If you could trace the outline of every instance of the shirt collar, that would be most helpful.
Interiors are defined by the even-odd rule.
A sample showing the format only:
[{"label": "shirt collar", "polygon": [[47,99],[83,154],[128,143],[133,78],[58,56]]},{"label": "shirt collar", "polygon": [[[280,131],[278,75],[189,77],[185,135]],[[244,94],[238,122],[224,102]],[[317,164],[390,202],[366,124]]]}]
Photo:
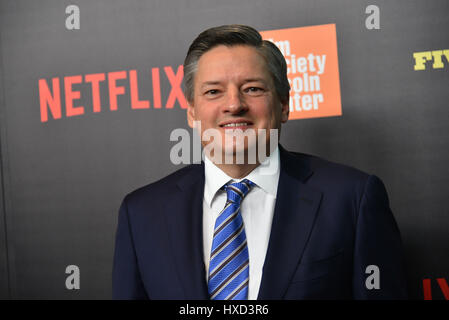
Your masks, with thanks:
[{"label": "shirt collar", "polygon": [[204,198],[208,206],[211,207],[212,202],[218,190],[224,185],[230,181],[240,181],[244,179],[248,179],[256,184],[256,187],[258,187],[274,197],[276,197],[280,171],[279,149],[277,145],[275,149],[264,162],[252,171],[245,177],[241,179],[233,179],[216,166],[208,157],[204,156],[205,178]]}]

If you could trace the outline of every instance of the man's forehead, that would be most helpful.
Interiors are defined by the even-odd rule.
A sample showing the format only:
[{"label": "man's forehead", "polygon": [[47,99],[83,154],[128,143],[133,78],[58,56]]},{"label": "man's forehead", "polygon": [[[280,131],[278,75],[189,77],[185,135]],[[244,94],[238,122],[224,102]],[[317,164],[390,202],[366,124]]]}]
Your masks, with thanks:
[{"label": "man's forehead", "polygon": [[265,63],[265,59],[263,57],[253,46],[245,45],[234,45],[232,46],[218,45],[205,52],[199,59],[199,64],[203,61],[211,62],[216,61],[220,62],[224,57],[240,58],[237,60],[246,61],[252,61],[258,63]]},{"label": "man's forehead", "polygon": [[206,52],[199,60],[197,72],[201,79],[201,84],[205,83],[210,84],[216,84],[223,81],[231,76],[239,79],[239,81],[248,82],[261,81],[265,82],[270,81],[267,67],[265,59],[259,54],[255,48],[245,45],[234,46],[230,47],[220,45]]}]

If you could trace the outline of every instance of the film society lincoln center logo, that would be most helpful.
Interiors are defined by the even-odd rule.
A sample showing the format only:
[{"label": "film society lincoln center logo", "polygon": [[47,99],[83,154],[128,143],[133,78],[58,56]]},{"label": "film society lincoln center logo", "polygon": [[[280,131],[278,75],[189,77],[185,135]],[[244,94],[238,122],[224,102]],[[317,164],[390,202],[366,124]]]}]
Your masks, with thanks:
[{"label": "film society lincoln center logo", "polygon": [[269,40],[276,44],[283,54],[287,63],[287,74],[291,88],[289,105],[290,109],[289,119],[298,119],[337,116],[342,116],[340,92],[337,45],[335,23],[324,25],[284,29],[265,31],[260,32],[265,40]]}]

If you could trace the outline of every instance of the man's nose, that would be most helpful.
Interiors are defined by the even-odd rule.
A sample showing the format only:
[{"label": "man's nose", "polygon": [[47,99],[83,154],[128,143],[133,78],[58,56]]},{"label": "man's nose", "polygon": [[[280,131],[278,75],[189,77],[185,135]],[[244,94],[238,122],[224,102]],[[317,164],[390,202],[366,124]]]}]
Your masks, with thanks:
[{"label": "man's nose", "polygon": [[238,89],[230,89],[229,91],[228,89],[227,100],[225,106],[225,112],[229,112],[235,114],[239,114],[244,112],[248,109],[242,95]]}]

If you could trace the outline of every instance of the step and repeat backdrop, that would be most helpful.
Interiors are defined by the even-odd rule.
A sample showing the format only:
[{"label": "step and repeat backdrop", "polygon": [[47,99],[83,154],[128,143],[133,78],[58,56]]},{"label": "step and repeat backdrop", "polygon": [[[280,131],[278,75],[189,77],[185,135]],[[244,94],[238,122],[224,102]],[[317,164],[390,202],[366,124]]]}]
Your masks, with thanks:
[{"label": "step and repeat backdrop", "polygon": [[248,0],[147,0],[113,0],[13,1],[1,0],[0,5],[0,158],[1,162],[0,261],[0,298],[9,299],[109,299],[111,295],[112,260],[119,205],[128,192],[159,179],[185,165],[170,162],[170,151],[177,142],[169,139],[173,130],[181,128],[191,132],[186,120],[187,103],[182,90],[183,61],[190,42],[202,31],[210,27],[227,24],[246,24],[254,27],[279,47],[286,58],[291,89],[289,121],[283,126],[281,142],[286,149],[315,155],[352,166],[380,177],[386,185],[392,210],[399,226],[404,244],[410,299],[449,300],[449,102],[449,2],[445,0],[358,1],[346,0],[288,0],[270,1]]}]

